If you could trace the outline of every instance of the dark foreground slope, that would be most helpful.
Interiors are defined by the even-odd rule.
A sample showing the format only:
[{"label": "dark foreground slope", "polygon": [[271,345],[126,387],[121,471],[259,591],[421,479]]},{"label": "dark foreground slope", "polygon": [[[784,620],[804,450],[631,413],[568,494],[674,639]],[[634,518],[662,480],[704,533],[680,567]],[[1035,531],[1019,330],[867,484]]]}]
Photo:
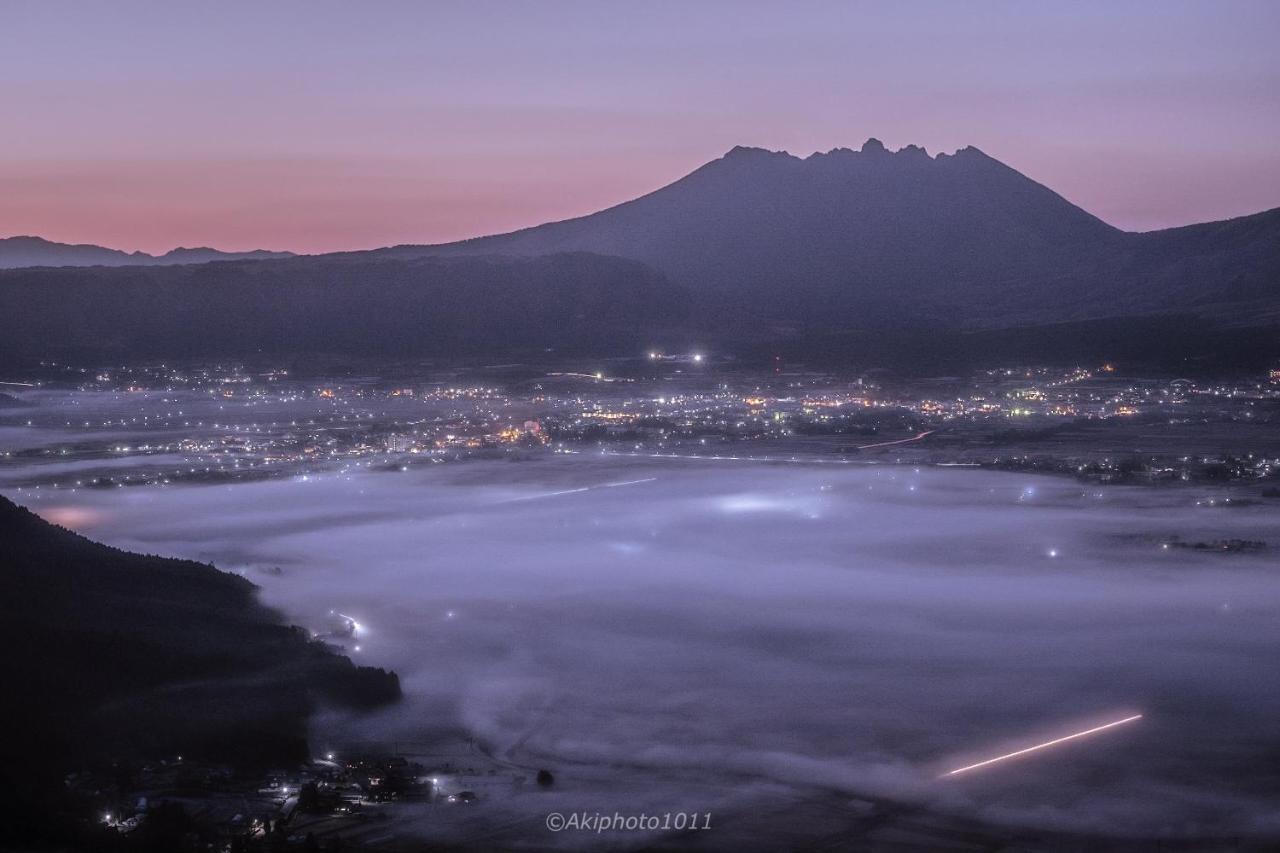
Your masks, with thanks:
[{"label": "dark foreground slope", "polygon": [[258,603],[252,583],[204,564],[125,552],[99,544],[51,524],[0,496],[0,640],[6,653],[0,658],[4,731],[0,768],[6,811],[13,811],[3,831],[3,838],[46,837],[75,830],[75,807],[61,798],[61,777],[69,771],[109,761],[141,760],[181,754],[241,767],[279,766],[308,758],[304,722],[320,702],[366,708],[396,700],[401,692],[396,674],[359,666],[310,640],[305,631],[280,624],[276,614]]},{"label": "dark foreground slope", "polygon": [[389,357],[486,354],[524,350],[620,350],[648,344],[648,331],[682,322],[686,306],[685,294],[647,266],[630,260],[579,253],[532,258],[383,259],[365,256],[208,264],[196,266],[13,270],[0,273],[0,356],[65,355],[98,358],[246,356],[255,354],[320,352]]}]

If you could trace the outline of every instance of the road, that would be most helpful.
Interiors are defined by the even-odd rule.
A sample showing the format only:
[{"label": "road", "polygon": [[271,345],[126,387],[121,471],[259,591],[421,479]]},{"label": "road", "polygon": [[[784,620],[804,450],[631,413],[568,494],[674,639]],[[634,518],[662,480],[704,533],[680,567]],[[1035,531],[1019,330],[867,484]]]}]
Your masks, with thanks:
[{"label": "road", "polygon": [[858,446],[857,449],[862,450],[912,443],[923,439],[937,430],[928,430],[919,433],[913,437],[904,439],[876,443]]}]

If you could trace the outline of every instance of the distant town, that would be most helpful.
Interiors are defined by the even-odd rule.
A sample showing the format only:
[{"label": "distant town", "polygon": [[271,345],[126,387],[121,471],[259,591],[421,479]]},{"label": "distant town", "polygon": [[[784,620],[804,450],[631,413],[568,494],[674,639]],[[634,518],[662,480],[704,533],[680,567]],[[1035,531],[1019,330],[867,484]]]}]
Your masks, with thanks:
[{"label": "distant town", "polygon": [[[0,423],[33,429],[43,438],[0,455],[0,467],[21,464],[28,475],[11,485],[20,493],[251,480],[367,468],[386,471],[486,457],[531,458],[539,452],[625,454],[676,458],[853,464],[959,465],[1065,474],[1096,483],[1197,482],[1266,483],[1280,477],[1280,368],[1229,380],[1142,375],[1110,363],[1066,368],[1021,365],[991,368],[963,377],[903,378],[880,369],[842,374],[781,366],[769,371],[745,369],[698,352],[677,355],[650,352],[636,359],[551,369],[512,365],[442,370],[410,365],[379,376],[299,377],[284,369],[249,369],[240,364],[85,367],[43,361],[35,375],[4,377]],[[74,477],[31,464],[79,461]]]},{"label": "distant town", "polygon": [[549,771],[519,767],[487,755],[470,739],[459,738],[423,744],[362,745],[352,752],[324,752],[305,764],[255,775],[178,755],[141,764],[121,764],[109,770],[73,772],[66,780],[68,791],[78,801],[92,803],[99,813],[101,842],[129,849],[154,849],[159,840],[177,841],[186,850],[247,851],[289,849],[308,851],[416,849],[393,841],[387,823],[409,807],[438,826],[448,826],[459,844],[489,834],[467,808],[479,798],[504,798],[526,790],[551,789],[556,779]]}]

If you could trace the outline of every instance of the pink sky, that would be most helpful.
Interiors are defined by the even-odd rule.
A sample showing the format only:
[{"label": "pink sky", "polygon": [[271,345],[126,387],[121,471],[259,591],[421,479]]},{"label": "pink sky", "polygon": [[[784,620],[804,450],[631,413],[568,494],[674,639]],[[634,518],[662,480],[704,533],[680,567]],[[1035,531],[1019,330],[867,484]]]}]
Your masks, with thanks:
[{"label": "pink sky", "polygon": [[157,252],[181,245],[321,251],[452,240],[586,213],[655,189],[740,143],[805,154],[879,137],[892,148],[915,142],[934,152],[976,145],[1115,225],[1142,230],[1241,215],[1280,205],[1280,3],[929,4],[565,3],[208,4],[11,2],[0,26],[0,235],[27,234]]}]

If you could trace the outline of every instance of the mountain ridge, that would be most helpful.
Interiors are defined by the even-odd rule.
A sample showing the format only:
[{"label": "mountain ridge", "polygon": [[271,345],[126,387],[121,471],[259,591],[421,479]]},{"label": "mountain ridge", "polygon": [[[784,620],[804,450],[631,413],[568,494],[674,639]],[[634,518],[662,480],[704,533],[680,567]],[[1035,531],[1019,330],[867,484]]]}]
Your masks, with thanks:
[{"label": "mountain ridge", "polygon": [[935,156],[912,144],[891,152],[873,137],[858,150],[837,148],[804,156],[740,145],[665,186],[592,214],[446,244],[390,247],[372,253],[405,257],[477,253],[531,255],[547,252],[585,251],[639,260],[663,272],[717,310],[740,311],[749,316],[834,325],[865,321],[889,309],[981,327],[1030,321],[1046,323],[1204,308],[1211,295],[1280,301],[1280,249],[1280,208],[1233,219],[1147,232],[1122,231],[972,145]]},{"label": "mountain ridge", "polygon": [[97,358],[234,356],[265,351],[277,354],[331,352],[386,357],[469,355],[500,350],[591,349],[620,345],[644,346],[655,330],[683,322],[685,295],[649,266],[631,260],[580,253],[560,253],[530,258],[470,256],[410,258],[321,256],[176,266],[64,268],[26,268],[0,271],[0,361],[44,352]]},{"label": "mountain ridge", "polygon": [[124,266],[150,266],[188,264],[227,260],[263,260],[296,257],[294,253],[258,249],[244,252],[227,252],[207,247],[177,247],[161,255],[154,255],[140,251],[130,252],[92,244],[76,244],[62,243],[31,235],[16,235],[0,238],[0,270],[33,267]]},{"label": "mountain ridge", "polygon": [[[1239,363],[1280,357],[1280,208],[1234,219],[1148,232],[1123,232],[974,146],[932,156],[916,145],[891,152],[873,138],[859,149],[837,148],[803,157],[741,145],[659,189],[592,214],[449,244],[415,245],[269,260],[144,267],[7,270],[0,274],[0,350],[14,356],[62,353],[195,357],[252,352],[308,352],[435,357],[524,352],[628,353],[667,339],[747,353],[786,345],[827,358],[893,359],[896,353],[926,353],[934,365],[951,358],[1087,358],[1108,353],[1140,358],[1145,347],[1169,364],[1189,352],[1200,358],[1231,350]],[[1171,335],[1172,341],[1126,340],[1126,329],[1139,336]],[[1095,354],[1072,342],[1073,335],[1092,343]]]}]

